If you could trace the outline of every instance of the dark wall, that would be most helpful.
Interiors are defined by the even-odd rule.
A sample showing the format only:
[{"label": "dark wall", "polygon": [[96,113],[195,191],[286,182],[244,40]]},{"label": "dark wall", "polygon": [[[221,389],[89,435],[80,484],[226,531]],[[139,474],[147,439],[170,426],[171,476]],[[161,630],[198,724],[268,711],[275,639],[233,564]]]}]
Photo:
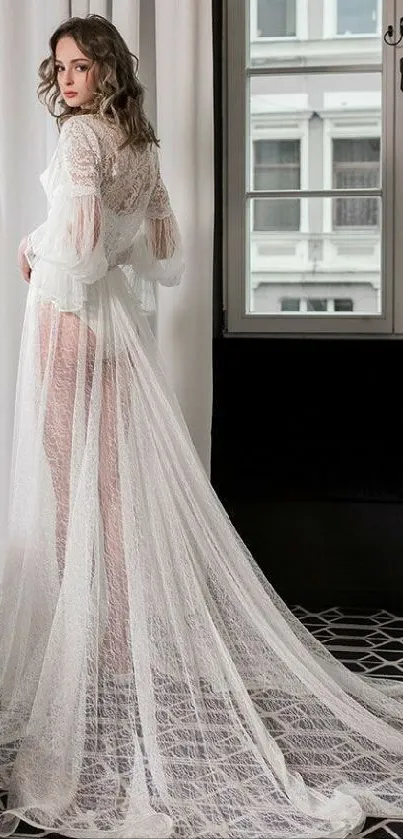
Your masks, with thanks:
[{"label": "dark wall", "polygon": [[221,0],[213,0],[216,200],[215,217],[214,344],[214,392],[212,438],[212,482],[237,529],[273,585],[288,602],[308,605],[349,605],[403,609],[403,409],[400,405],[400,382],[403,363],[403,342],[384,339],[232,338],[222,334],[222,173],[223,169],[221,60],[222,26]]}]

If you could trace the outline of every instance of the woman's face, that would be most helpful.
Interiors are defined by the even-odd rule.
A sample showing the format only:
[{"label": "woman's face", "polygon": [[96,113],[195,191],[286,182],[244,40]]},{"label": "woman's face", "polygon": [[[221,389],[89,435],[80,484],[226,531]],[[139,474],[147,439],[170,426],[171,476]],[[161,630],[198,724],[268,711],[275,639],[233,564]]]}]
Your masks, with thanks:
[{"label": "woman's face", "polygon": [[69,36],[64,36],[57,42],[55,61],[57,77],[60,91],[66,104],[76,107],[90,104],[94,98],[97,82],[97,68],[96,63],[82,53],[73,38]]}]

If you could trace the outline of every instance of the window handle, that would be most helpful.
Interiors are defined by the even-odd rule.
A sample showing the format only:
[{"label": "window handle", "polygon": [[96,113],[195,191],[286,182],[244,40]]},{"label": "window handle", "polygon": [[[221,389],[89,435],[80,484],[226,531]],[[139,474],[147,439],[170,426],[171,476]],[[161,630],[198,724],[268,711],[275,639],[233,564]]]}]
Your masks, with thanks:
[{"label": "window handle", "polygon": [[399,23],[399,32],[400,34],[398,40],[392,40],[394,36],[395,32],[393,24],[389,24],[385,33],[384,34],[384,40],[387,45],[396,46],[403,40],[403,17],[401,17]]}]

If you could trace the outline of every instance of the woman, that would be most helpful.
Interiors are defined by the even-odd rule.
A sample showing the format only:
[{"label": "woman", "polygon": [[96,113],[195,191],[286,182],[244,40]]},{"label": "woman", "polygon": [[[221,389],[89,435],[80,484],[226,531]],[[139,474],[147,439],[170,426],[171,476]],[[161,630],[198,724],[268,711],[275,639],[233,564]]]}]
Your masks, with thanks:
[{"label": "woman", "polygon": [[60,143],[41,179],[49,200],[48,219],[20,245],[20,268],[29,286],[18,376],[8,551],[3,560],[0,623],[0,779],[8,794],[7,807],[0,816],[0,837],[13,834],[20,818],[37,827],[71,837],[294,837],[345,836],[360,827],[366,815],[403,816],[403,684],[356,676],[336,661],[290,612],[261,573],[208,482],[167,379],[146,315],[153,310],[155,283],[178,284],[184,267],[179,231],[159,169],[156,137],[143,112],[143,93],[128,48],[114,26],[98,15],[64,22],[50,38],[50,57],[40,65],[40,91],[53,114],[59,102]]}]

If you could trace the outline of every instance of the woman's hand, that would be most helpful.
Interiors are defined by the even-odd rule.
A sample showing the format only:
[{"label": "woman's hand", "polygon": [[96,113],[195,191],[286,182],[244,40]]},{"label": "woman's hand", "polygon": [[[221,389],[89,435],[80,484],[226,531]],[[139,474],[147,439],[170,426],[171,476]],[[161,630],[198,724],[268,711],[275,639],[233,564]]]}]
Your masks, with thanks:
[{"label": "woman's hand", "polygon": [[30,282],[31,268],[25,255],[24,252],[27,246],[27,237],[21,240],[18,250],[18,257],[17,259],[20,272],[24,280],[29,283]]}]

